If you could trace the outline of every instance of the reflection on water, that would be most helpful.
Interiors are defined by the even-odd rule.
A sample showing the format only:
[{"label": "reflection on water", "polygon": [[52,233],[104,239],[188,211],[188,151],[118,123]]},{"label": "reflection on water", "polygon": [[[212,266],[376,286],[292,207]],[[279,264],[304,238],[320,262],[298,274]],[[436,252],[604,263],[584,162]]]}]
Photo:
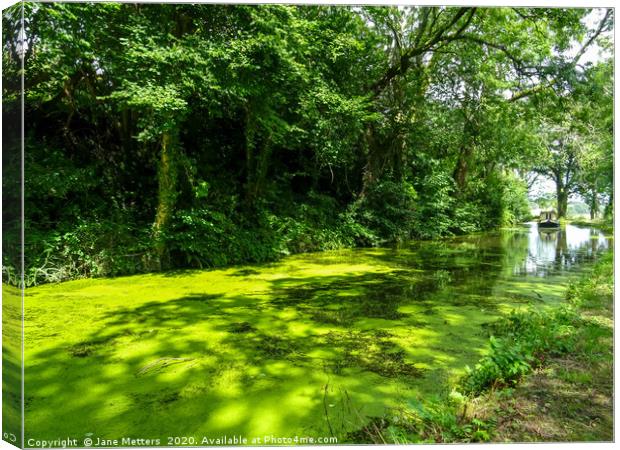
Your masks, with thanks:
[{"label": "reflection on water", "polygon": [[591,228],[581,228],[570,225],[560,229],[539,229],[535,223],[530,223],[528,237],[528,252],[523,262],[515,268],[515,274],[531,274],[539,276],[545,276],[568,270],[594,258],[601,252],[608,249],[608,242],[601,231]]},{"label": "reflection on water", "polygon": [[[392,320],[412,320],[406,312],[408,305],[415,305],[425,315],[432,314],[436,307],[477,306],[494,312],[500,304],[529,304],[544,301],[555,301],[563,297],[562,283],[555,279],[548,282],[540,278],[563,276],[581,270],[609,248],[608,240],[600,231],[590,228],[579,228],[571,225],[555,230],[539,230],[534,222],[516,230],[508,230],[434,241],[414,241],[404,248],[394,249],[359,249],[296,256],[288,260],[293,267],[306,264],[322,265],[327,268],[364,262],[372,266],[380,264],[391,268],[387,273],[367,273],[329,278],[308,276],[302,272],[299,276],[285,277],[275,281],[270,302],[273,306],[294,308],[315,322],[346,326],[351,326],[358,320],[377,318]],[[554,292],[541,295],[547,285],[554,285]],[[517,283],[528,282],[524,286]]]}]

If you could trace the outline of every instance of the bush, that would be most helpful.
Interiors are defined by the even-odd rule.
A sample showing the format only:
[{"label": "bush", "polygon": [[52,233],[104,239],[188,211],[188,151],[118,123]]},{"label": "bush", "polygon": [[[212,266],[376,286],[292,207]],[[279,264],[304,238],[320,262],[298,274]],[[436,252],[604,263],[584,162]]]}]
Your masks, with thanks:
[{"label": "bush", "polygon": [[430,239],[453,234],[452,230],[454,229],[453,211],[455,203],[453,195],[453,180],[451,176],[444,172],[436,171],[438,172],[432,172],[416,182],[416,187],[419,193],[416,208],[414,212],[414,218],[412,231],[414,236]]},{"label": "bush", "polygon": [[455,203],[453,210],[453,217],[452,221],[453,225],[450,227],[450,231],[454,234],[465,234],[477,232],[487,227],[491,227],[492,220],[489,216],[489,211],[487,207],[483,206],[478,202],[462,200]]},{"label": "bush", "polygon": [[26,260],[25,283],[28,286],[49,282],[58,282],[82,277],[113,276],[141,272],[145,270],[143,258],[148,248],[148,230],[129,225],[131,222],[126,218],[118,221],[106,220],[83,220],[75,227],[67,231],[35,232],[26,231]]},{"label": "bush", "polygon": [[379,240],[374,233],[358,221],[354,208],[350,207],[341,212],[344,208],[336,202],[334,198],[326,195],[310,192],[307,201],[290,210],[285,214],[269,214],[269,220],[274,233],[279,237],[280,245],[280,253],[285,254],[330,250],[360,246],[373,246],[378,244]]},{"label": "bush", "polygon": [[525,348],[520,345],[502,340],[498,340],[492,337],[490,340],[490,354],[484,358],[476,365],[474,370],[469,370],[462,384],[462,387],[465,393],[477,395],[481,393],[484,389],[491,387],[502,386],[515,383],[524,375],[531,371],[534,358],[529,348]]},{"label": "bush", "polygon": [[510,225],[527,221],[531,219],[531,214],[527,195],[528,191],[526,183],[511,174],[503,175],[501,182],[502,191],[503,195],[501,225]]},{"label": "bush", "polygon": [[262,262],[272,260],[278,257],[280,246],[265,214],[259,212],[254,223],[250,225],[240,220],[235,220],[226,214],[206,208],[195,208],[179,211],[175,215],[172,223],[164,235],[173,267],[192,267],[196,268],[215,267],[246,262]]},{"label": "bush", "polygon": [[410,238],[413,230],[416,217],[415,210],[417,195],[412,185],[406,181],[383,180],[375,183],[368,187],[366,193],[354,204],[353,209],[357,221],[378,237],[377,243],[396,242],[401,242]]},{"label": "bush", "polygon": [[473,233],[506,225],[518,223],[529,219],[529,205],[527,199],[527,190],[525,184],[512,175],[493,172],[484,178],[470,180],[465,190],[456,195],[454,181],[450,174],[436,169],[416,181],[419,194],[416,204],[415,219],[413,223],[413,236],[425,238],[436,238],[448,235]]},{"label": "bush", "polygon": [[480,419],[466,417],[464,407],[466,399],[457,392],[453,391],[446,395],[428,400],[423,403],[412,399],[405,408],[393,410],[383,417],[374,419],[367,425],[347,436],[347,441],[356,443],[395,444],[449,442],[484,442],[490,440],[495,423],[491,421],[484,421]]},{"label": "bush", "polygon": [[530,218],[530,212],[527,194],[527,187],[525,183],[510,173],[495,172],[487,178],[480,190],[480,203],[485,206],[486,211],[484,217],[488,220],[481,223],[481,228],[492,228],[498,226],[504,226],[511,225],[522,222]]}]

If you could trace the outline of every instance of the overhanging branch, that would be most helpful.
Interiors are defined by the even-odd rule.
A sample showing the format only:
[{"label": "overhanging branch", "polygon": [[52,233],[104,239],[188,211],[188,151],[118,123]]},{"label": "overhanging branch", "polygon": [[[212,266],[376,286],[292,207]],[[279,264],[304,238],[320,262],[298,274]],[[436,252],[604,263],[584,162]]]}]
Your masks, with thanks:
[{"label": "overhanging branch", "polygon": [[[412,47],[403,52],[399,60],[393,65],[389,67],[383,77],[376,82],[370,87],[373,93],[373,97],[377,97],[389,84],[396,76],[405,74],[409,67],[411,59],[415,57],[423,54],[431,50],[438,44],[457,39],[465,30],[470,24],[472,19],[475,14],[476,8],[471,8],[465,7],[459,9],[449,21],[432,35],[427,41]],[[457,31],[450,35],[446,36],[446,33],[458,23],[469,11],[469,16]],[[416,39],[417,43],[422,39]]]},{"label": "overhanging branch", "polygon": [[[594,42],[603,31],[611,17],[612,11],[611,9],[607,9],[605,15],[599,24],[596,30],[584,44],[572,59],[565,67],[576,67],[581,57],[586,51],[588,47],[594,43]],[[543,91],[550,88],[559,81],[559,77],[554,77],[554,78],[538,85],[525,90],[513,95],[509,100],[510,103]]]}]

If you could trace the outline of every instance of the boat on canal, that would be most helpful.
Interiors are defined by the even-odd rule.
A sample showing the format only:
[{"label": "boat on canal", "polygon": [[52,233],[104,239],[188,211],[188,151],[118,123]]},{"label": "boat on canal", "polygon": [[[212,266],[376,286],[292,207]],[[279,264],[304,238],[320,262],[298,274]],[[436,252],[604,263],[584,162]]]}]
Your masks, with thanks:
[{"label": "boat on canal", "polygon": [[550,210],[546,211],[541,211],[538,222],[538,228],[540,229],[544,228],[545,229],[556,229],[560,227],[560,223],[554,210]]}]

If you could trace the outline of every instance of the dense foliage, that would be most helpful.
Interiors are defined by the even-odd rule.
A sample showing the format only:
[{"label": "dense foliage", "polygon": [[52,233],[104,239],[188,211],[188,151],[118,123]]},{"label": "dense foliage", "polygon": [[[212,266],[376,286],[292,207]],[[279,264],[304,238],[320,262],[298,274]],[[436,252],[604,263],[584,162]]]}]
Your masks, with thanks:
[{"label": "dense foliage", "polygon": [[[361,245],[376,245],[481,230],[525,220],[529,215],[525,174],[536,171],[553,175],[559,163],[560,183],[569,170],[570,186],[558,186],[559,207],[570,191],[589,196],[593,209],[611,197],[611,61],[582,67],[579,58],[594,41],[605,46],[604,34],[612,25],[611,11],[603,12],[595,29],[588,29],[583,20],[590,10],[564,9],[198,5],[87,3],[25,3],[25,43],[19,41],[20,8],[7,9],[3,16],[3,112],[6,122],[18,123],[21,51],[25,59],[26,173],[26,262],[28,283],[55,281],[81,276],[114,275],[182,267],[203,267],[270,260],[288,253]],[[19,233],[9,218],[18,216],[19,134],[15,128],[4,132],[5,268],[18,266],[18,252],[11,248]],[[582,49],[575,55],[569,51],[575,44]]]}]

